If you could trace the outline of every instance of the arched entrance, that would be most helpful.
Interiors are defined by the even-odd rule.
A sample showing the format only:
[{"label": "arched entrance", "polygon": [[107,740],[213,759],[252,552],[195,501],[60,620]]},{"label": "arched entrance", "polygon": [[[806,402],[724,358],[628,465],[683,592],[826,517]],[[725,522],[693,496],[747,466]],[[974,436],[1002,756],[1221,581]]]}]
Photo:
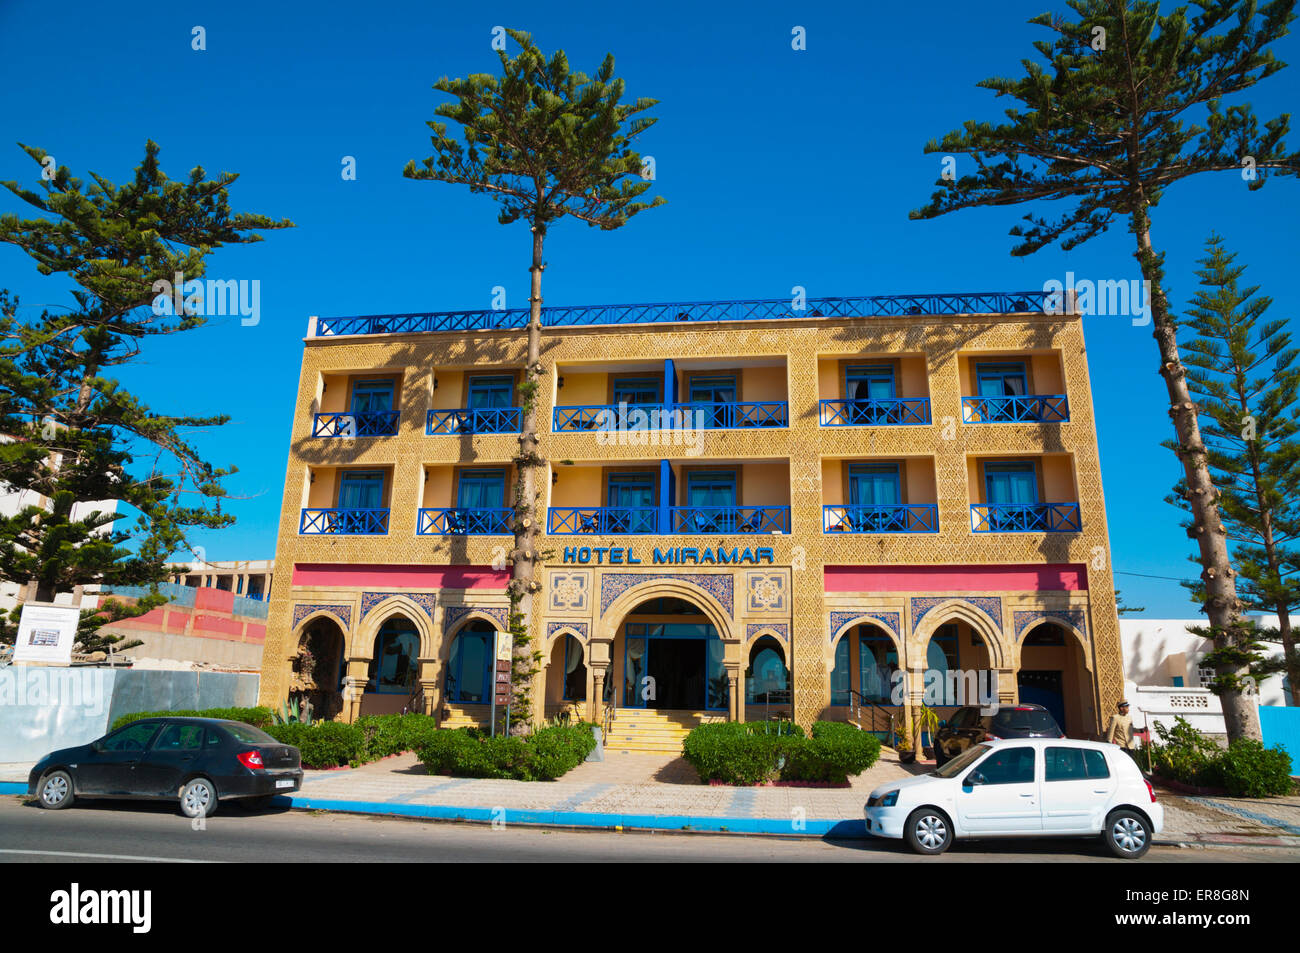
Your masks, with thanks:
[{"label": "arched entrance", "polygon": [[345,638],[341,627],[330,617],[322,615],[308,621],[300,636],[297,653],[293,661],[293,673],[297,697],[310,703],[313,719],[333,719],[342,712],[342,684],[346,673]]},{"label": "arched entrance", "polygon": [[724,662],[725,651],[722,637],[701,608],[686,600],[674,597],[651,597],[637,604],[625,616],[616,633],[614,648],[618,702],[622,707],[661,710],[726,712],[729,708],[729,681]]},{"label": "arched entrance", "polygon": [[790,672],[783,644],[771,635],[763,635],[753,641],[750,645],[744,679],[746,712],[746,720],[766,720],[774,715],[792,717],[792,701]]},{"label": "arched entrance", "polygon": [[368,670],[367,693],[410,696],[418,687],[420,638],[418,629],[413,621],[401,613],[390,616],[384,621],[374,639],[373,651]]},{"label": "arched entrance", "polygon": [[1082,648],[1074,634],[1061,625],[1048,621],[1034,626],[1023,638],[1020,648],[1020,666],[1016,675],[1019,701],[1041,705],[1053,715],[1063,732],[1072,737],[1085,738],[1090,734],[1091,714],[1087,703],[1090,681]]},{"label": "arched entrance", "polygon": [[585,645],[569,631],[554,639],[551,647],[546,676],[546,708],[548,717],[574,711],[585,712],[588,695],[588,669]]},{"label": "arched entrance", "polygon": [[466,624],[453,638],[445,678],[445,699],[452,704],[488,704],[492,701],[490,696],[496,627],[491,623],[478,618]]}]

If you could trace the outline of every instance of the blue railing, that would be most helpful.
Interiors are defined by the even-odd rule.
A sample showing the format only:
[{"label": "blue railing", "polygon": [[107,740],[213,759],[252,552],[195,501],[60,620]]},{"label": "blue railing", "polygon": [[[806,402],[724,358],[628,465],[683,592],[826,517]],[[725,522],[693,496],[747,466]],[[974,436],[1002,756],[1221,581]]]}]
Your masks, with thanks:
[{"label": "blue railing", "polygon": [[511,521],[512,511],[508,508],[420,508],[418,512],[417,535],[512,535]]},{"label": "blue railing", "polygon": [[969,423],[1020,422],[1069,422],[1068,402],[1065,395],[1025,395],[1019,396],[979,397],[971,396],[962,398],[963,421]]},{"label": "blue railing", "polygon": [[659,507],[602,507],[550,508],[548,516],[548,535],[592,534],[597,535],[650,535],[662,533],[666,535],[729,534],[747,535],[789,532],[790,508],[785,506],[677,507],[668,507],[669,524],[665,532],[659,525]]},{"label": "blue railing", "polygon": [[790,508],[786,506],[670,506],[671,532],[677,534],[749,534],[788,533],[790,524]]},{"label": "blue railing", "polygon": [[824,505],[823,510],[823,531],[830,534],[889,533],[934,533],[938,531],[937,504],[852,504],[848,505]]},{"label": "blue railing", "polygon": [[399,416],[399,411],[332,413],[318,413],[314,415],[312,437],[371,437],[396,435]]},{"label": "blue railing", "polygon": [[425,432],[429,435],[498,434],[520,432],[522,407],[505,407],[501,408],[429,410],[427,417]]},{"label": "blue railing", "polygon": [[784,401],[738,401],[734,402],[711,402],[558,406],[553,409],[552,432],[724,429],[737,429],[788,426],[788,404]]},{"label": "blue railing", "polygon": [[978,533],[1027,532],[1081,532],[1079,503],[1062,503],[1008,504],[971,504],[972,531]]},{"label": "blue railing", "polygon": [[[1064,294],[1039,290],[1019,292],[984,292],[814,298],[806,299],[804,308],[795,308],[791,299],[773,299],[555,307],[543,308],[541,318],[544,327],[623,325],[672,322],[761,320],[884,316],[1047,313],[1052,315],[1063,311]],[[347,335],[522,329],[530,318],[528,309],[505,310],[473,310],[342,317],[316,319],[315,337]]]},{"label": "blue railing", "polygon": [[548,513],[548,535],[594,534],[599,535],[614,534],[653,534],[658,532],[658,507],[586,507],[568,508],[552,507]]},{"label": "blue railing", "polygon": [[300,534],[346,535],[382,535],[388,532],[389,509],[351,509],[333,508],[331,509],[305,509],[301,510]]},{"label": "blue railing", "polygon": [[931,422],[929,398],[861,398],[857,399],[824,399],[820,401],[820,425],[827,426],[895,425],[926,424]]}]

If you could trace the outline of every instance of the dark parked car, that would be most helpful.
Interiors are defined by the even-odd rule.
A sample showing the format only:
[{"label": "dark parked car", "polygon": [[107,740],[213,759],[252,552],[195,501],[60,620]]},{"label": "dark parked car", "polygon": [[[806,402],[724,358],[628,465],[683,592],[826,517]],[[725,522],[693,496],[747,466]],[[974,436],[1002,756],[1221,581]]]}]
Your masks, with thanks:
[{"label": "dark parked car", "polygon": [[44,809],[62,809],[78,798],[123,798],[176,800],[183,815],[193,818],[214,814],[219,800],[242,799],[245,806],[264,807],[275,795],[291,793],[300,789],[303,777],[299,749],[278,742],[265,732],[240,722],[201,718],[166,717],[138,720],[86,745],[53,752],[36,763],[29,776],[28,791]]},{"label": "dark parked car", "polygon": [[983,714],[980,707],[971,706],[959,708],[935,733],[934,754],[937,765],[942,765],[973,745],[989,740],[1024,738],[1065,738],[1064,734],[1049,711],[1041,705],[1024,703],[1015,705],[1000,705],[994,714]]}]

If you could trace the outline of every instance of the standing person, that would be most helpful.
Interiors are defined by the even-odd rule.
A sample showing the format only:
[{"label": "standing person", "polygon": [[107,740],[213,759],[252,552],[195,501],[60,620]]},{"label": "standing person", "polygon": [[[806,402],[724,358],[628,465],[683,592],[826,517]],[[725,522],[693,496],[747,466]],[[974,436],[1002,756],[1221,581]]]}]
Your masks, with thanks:
[{"label": "standing person", "polygon": [[1121,700],[1117,707],[1117,713],[1111,716],[1103,741],[1117,745],[1127,750],[1133,750],[1133,730],[1129,703],[1125,700]]}]

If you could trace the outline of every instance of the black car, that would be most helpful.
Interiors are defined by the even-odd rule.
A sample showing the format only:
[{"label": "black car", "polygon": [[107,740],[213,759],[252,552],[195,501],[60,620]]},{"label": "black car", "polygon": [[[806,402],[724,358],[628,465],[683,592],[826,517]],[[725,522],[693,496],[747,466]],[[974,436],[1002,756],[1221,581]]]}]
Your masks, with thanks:
[{"label": "black car", "polygon": [[303,777],[299,749],[280,743],[259,729],[240,722],[204,718],[164,717],[135,721],[87,745],[55,751],[37,762],[29,775],[28,792],[45,809],[63,809],[77,798],[123,798],[176,800],[183,815],[193,818],[214,814],[219,800],[242,799],[245,806],[264,807],[274,796],[300,790]]},{"label": "black car", "polygon": [[934,737],[934,754],[937,765],[942,765],[971,746],[988,740],[1043,737],[1064,738],[1064,734],[1050,712],[1043,706],[1027,703],[1012,705],[999,705],[994,713],[986,715],[981,707],[971,706],[959,708],[950,718],[941,724]]}]

